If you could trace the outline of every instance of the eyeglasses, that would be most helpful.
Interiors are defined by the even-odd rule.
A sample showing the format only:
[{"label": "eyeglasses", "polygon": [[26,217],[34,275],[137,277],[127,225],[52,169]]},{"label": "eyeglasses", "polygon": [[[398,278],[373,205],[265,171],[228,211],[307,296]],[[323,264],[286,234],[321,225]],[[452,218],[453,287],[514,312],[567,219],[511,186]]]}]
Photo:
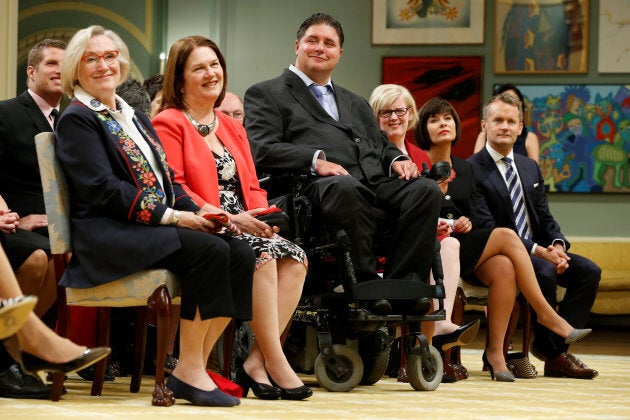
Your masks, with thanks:
[{"label": "eyeglasses", "polygon": [[231,112],[233,113],[223,111],[225,114],[238,120],[243,120],[244,116],[244,113],[240,111]]},{"label": "eyeglasses", "polygon": [[81,57],[81,61],[87,66],[92,67],[96,67],[100,60],[103,59],[107,65],[111,65],[117,62],[119,54],[119,50],[112,50],[110,51],[106,51],[101,55],[90,53],[86,54]]},{"label": "eyeglasses", "polygon": [[386,110],[382,110],[378,112],[378,116],[382,118],[389,118],[395,113],[398,117],[406,115],[410,107],[402,107],[404,108],[399,108]]}]

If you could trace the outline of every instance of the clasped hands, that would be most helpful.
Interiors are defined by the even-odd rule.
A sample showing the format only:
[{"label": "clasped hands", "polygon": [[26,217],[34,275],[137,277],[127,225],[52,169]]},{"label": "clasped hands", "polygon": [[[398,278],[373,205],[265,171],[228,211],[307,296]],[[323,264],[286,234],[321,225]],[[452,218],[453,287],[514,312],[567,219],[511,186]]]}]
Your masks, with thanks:
[{"label": "clasped hands", "polygon": [[17,213],[7,209],[0,209],[0,231],[1,231],[7,234],[15,233],[18,228],[31,231],[38,228],[48,226],[46,215],[34,214],[26,216],[22,219]]}]

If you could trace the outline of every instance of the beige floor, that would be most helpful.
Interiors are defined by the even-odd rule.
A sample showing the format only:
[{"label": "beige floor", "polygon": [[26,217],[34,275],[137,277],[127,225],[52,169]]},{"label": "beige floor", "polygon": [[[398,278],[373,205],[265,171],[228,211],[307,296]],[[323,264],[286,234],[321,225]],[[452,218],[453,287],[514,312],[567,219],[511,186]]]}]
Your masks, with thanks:
[{"label": "beige floor", "polygon": [[[561,379],[540,377],[532,380],[519,380],[514,383],[498,383],[490,380],[488,373],[481,371],[481,348],[485,335],[483,329],[474,343],[463,351],[463,363],[469,369],[470,379],[453,384],[442,384],[433,392],[416,392],[408,384],[398,383],[395,379],[385,378],[373,386],[357,388],[347,393],[332,393],[318,387],[314,376],[304,376],[305,382],[314,386],[314,395],[310,400],[301,402],[281,401],[263,401],[253,398],[243,399],[240,407],[222,409],[195,407],[183,402],[167,408],[150,406],[151,378],[145,378],[140,394],[129,394],[128,389],[128,378],[119,378],[113,383],[106,383],[102,397],[89,397],[89,384],[73,375],[66,383],[68,393],[60,402],[0,399],[0,411],[2,418],[89,418],[168,418],[173,419],[199,417],[214,419],[383,419],[406,418],[570,418],[577,419],[630,418],[630,349],[630,330],[608,332],[596,331],[587,340],[574,346],[573,351],[588,365],[599,370],[600,376],[594,380]],[[543,363],[533,359],[533,364],[542,373]]]}]

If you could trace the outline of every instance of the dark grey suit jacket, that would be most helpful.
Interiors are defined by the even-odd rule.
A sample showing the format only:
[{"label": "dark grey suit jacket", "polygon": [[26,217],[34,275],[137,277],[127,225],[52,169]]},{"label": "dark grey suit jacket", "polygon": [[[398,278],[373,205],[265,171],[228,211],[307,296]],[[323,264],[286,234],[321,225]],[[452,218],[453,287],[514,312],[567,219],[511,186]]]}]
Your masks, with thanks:
[{"label": "dark grey suit jacket", "polygon": [[31,96],[26,91],[14,98],[0,102],[0,193],[11,209],[23,217],[29,214],[45,214],[45,210],[39,170],[34,140],[36,134],[46,131],[52,131],[47,119],[43,114]]},{"label": "dark grey suit jacket", "polygon": [[295,73],[286,69],[281,76],[249,87],[245,95],[245,125],[258,171],[270,173],[310,173],[313,156],[317,150],[324,150],[327,160],[341,165],[353,176],[369,187],[373,188],[389,178],[389,171],[392,161],[402,153],[387,140],[385,133],[380,130],[371,108],[364,99],[333,83],[339,114],[339,121],[334,120],[322,107],[306,85]]},{"label": "dark grey suit jacket", "polygon": [[[472,156],[468,160],[473,166],[477,191],[475,207],[477,212],[476,217],[480,227],[506,227],[516,230],[514,214],[505,181],[488,152],[485,148]],[[533,233],[532,240],[521,239],[528,251],[532,249],[534,242],[544,247],[551,245],[554,239],[563,239],[568,250],[570,246],[550,211],[544,185],[544,181],[538,164],[534,160],[518,154],[514,154],[514,161],[520,178],[531,227]]]}]

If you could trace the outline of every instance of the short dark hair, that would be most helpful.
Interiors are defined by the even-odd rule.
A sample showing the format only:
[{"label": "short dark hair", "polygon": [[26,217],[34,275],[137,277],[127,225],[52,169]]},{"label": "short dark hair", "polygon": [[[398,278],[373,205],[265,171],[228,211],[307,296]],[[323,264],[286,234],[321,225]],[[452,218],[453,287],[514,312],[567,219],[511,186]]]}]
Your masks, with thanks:
[{"label": "short dark hair", "polygon": [[27,66],[31,67],[35,67],[41,62],[44,57],[44,50],[48,48],[57,48],[62,50],[66,50],[66,42],[61,40],[47,38],[42,40],[32,47],[28,54],[27,62]]},{"label": "short dark hair", "polygon": [[430,117],[434,116],[447,114],[452,115],[456,126],[456,135],[451,145],[454,146],[461,136],[461,124],[459,116],[453,106],[447,101],[439,97],[435,97],[430,99],[422,106],[418,112],[419,121],[414,130],[414,136],[420,148],[424,150],[428,150],[431,148],[432,142],[427,129],[427,123]]},{"label": "short dark hair", "polygon": [[143,81],[143,87],[148,94],[151,101],[153,101],[155,97],[162,89],[164,76],[161,74],[155,74]]},{"label": "short dark hair", "polygon": [[298,29],[297,34],[297,40],[299,40],[303,37],[305,33],[311,26],[321,24],[325,24],[335,29],[338,35],[339,39],[340,47],[343,47],[344,39],[344,35],[342,27],[339,21],[330,15],[325,13],[315,13],[308,18],[302,23]]},{"label": "short dark hair", "polygon": [[151,101],[148,94],[139,81],[132,79],[128,79],[116,88],[116,92],[127,104],[136,109],[141,111],[147,115],[150,115],[151,109]]}]

